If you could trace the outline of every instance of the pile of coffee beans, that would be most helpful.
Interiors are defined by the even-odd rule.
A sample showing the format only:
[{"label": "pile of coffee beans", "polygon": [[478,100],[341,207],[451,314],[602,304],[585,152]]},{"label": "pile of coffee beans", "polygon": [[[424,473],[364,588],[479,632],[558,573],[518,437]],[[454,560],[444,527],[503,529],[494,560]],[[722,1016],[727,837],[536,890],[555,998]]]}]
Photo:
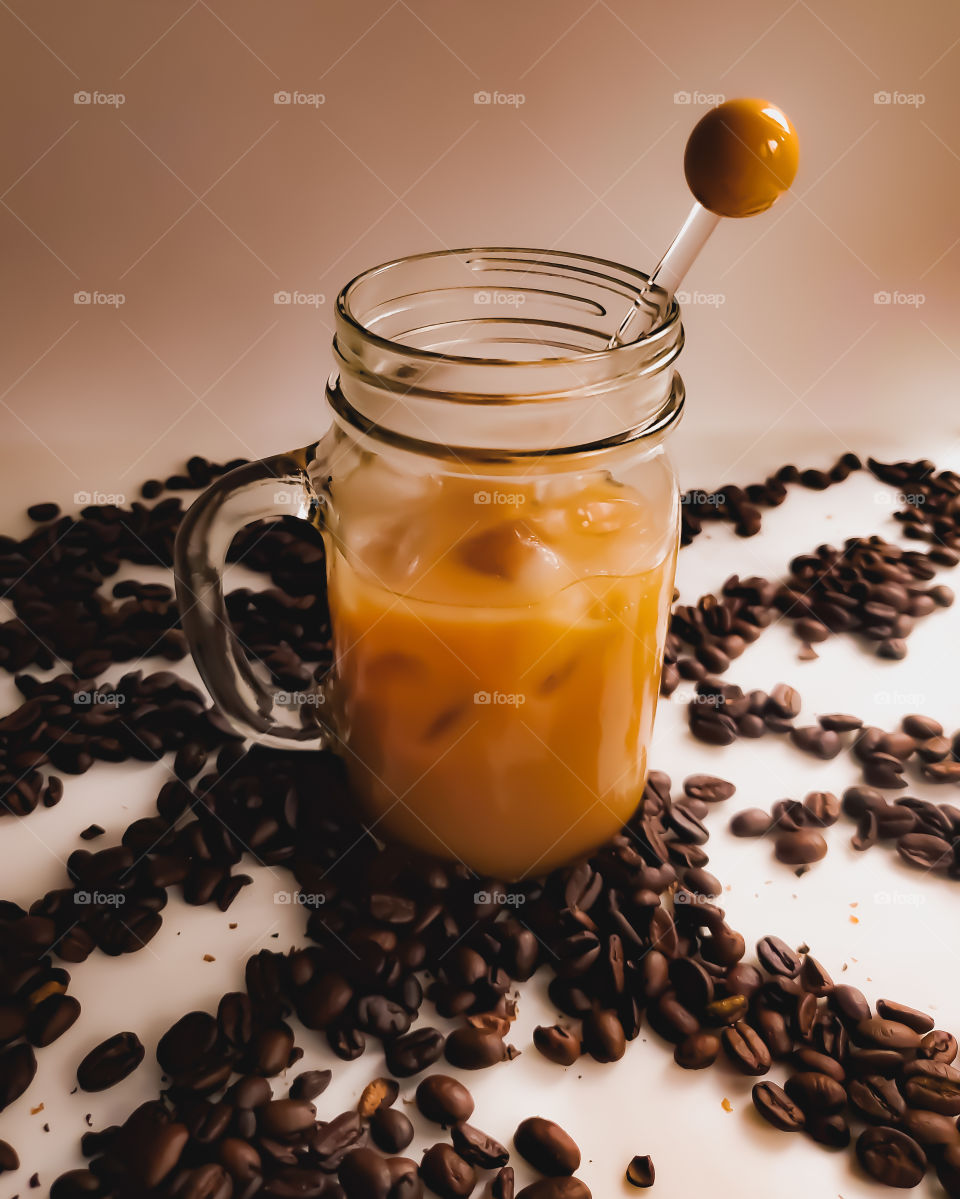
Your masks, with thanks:
[{"label": "pile of coffee beans", "polygon": [[[722,1052],[748,1077],[766,1073],[773,1061],[790,1061],[796,1073],[782,1092],[765,1083],[756,1093],[758,1109],[829,1144],[843,1144],[867,1102],[857,1082],[878,1078],[902,1098],[856,1144],[863,1168],[895,1185],[933,1162],[950,1193],[958,1193],[960,1138],[950,1114],[956,1041],[933,1028],[913,1041],[897,1029],[922,1017],[892,1003],[862,1012],[813,959],[766,937],[753,964],[717,903],[722,885],[705,870],[708,807],[733,795],[733,785],[712,776],[692,776],[675,799],[668,776],[651,771],[639,815],[591,858],[513,888],[524,899],[522,921],[501,883],[376,842],[357,822],[337,758],[244,748],[198,693],[173,674],[129,672],[111,687],[96,680],[114,664],[157,654],[176,660],[185,650],[170,587],[124,580],[107,600],[101,586],[124,563],[168,567],[182,503],[172,496],[153,504],[91,506],[74,519],[44,504],[30,512],[43,525],[23,541],[0,538],[0,576],[17,615],[0,627],[0,665],[15,675],[25,704],[0,723],[0,791],[6,811],[23,816],[63,795],[59,774],[80,773],[94,762],[174,756],[174,775],[157,796],[157,816],[133,822],[116,846],[71,854],[64,886],[29,905],[0,904],[0,1108],[24,1092],[36,1069],[34,1050],[54,1039],[79,1015],[58,960],[78,963],[92,952],[135,953],[157,933],[170,886],[191,903],[228,906],[249,877],[235,872],[242,858],[292,873],[311,945],[249,959],[245,990],[224,996],[216,1013],[192,1012],[171,1026],[157,1047],[166,1089],[119,1126],[84,1136],[89,1167],[56,1180],[52,1198],[156,1195],[160,1199],[327,1195],[346,1199],[413,1199],[426,1186],[440,1196],[470,1196],[486,1171],[492,1199],[515,1196],[509,1149],[472,1124],[473,1100],[460,1083],[430,1074],[415,1086],[419,1110],[450,1132],[416,1163],[400,1156],[411,1142],[410,1122],[395,1105],[400,1085],[445,1060],[459,1069],[505,1068],[519,1051],[509,1043],[517,986],[546,965],[559,1022],[535,1030],[534,1048],[556,1063],[619,1061],[645,1020],[685,1069],[708,1068]],[[925,498],[902,515],[910,537],[937,543],[929,554],[909,554],[872,537],[794,560],[786,583],[730,578],[720,595],[675,610],[663,679],[665,693],[685,678],[697,683],[690,728],[713,744],[779,731],[805,751],[831,758],[842,734],[854,734],[874,778],[900,776],[885,759],[920,761],[947,782],[960,754],[934,722],[902,730],[915,748],[836,721],[798,729],[799,695],[787,685],[748,694],[715,678],[779,615],[789,615],[806,645],[837,632],[857,632],[883,646],[907,636],[911,620],[953,600],[948,588],[921,586],[953,561],[960,480],[925,463],[871,463],[874,475]],[[233,592],[227,606],[242,641],[281,687],[301,688],[330,664],[322,543],[301,525],[253,524],[236,539],[230,558],[271,577],[272,590]],[[379,1041],[391,1076],[370,1082],[356,1109],[318,1119],[314,1103],[329,1082],[329,1072],[309,1071],[280,1098],[267,1082],[300,1058],[291,1019],[349,1062]],[[576,1171],[580,1150],[558,1126],[533,1116],[517,1129],[513,1148],[545,1177],[520,1192],[524,1199],[590,1199]],[[885,807],[861,794],[863,811],[917,863],[941,860],[937,837],[953,851],[958,829],[945,806],[903,801]],[[759,509],[782,503],[788,483],[824,488],[861,465],[848,455],[829,474],[785,468],[762,486],[729,492],[714,508],[746,535],[759,529]],[[834,797],[821,793],[777,812],[786,860],[805,863],[813,837],[836,818]],[[96,1091],[127,1077],[144,1056],[136,1034],[121,1031],[78,1063],[79,1084]],[[200,487],[227,468],[196,458],[165,483],[170,491]],[[449,1036],[419,1021],[424,1001],[460,1024]],[[637,1156],[626,1175],[636,1187],[653,1183],[652,1161]],[[689,515],[709,504],[684,504],[685,541],[695,536]],[[25,671],[70,667],[48,683]],[[0,1145],[0,1168],[16,1168],[14,1152]],[[165,487],[151,480],[141,494],[154,501]]]}]

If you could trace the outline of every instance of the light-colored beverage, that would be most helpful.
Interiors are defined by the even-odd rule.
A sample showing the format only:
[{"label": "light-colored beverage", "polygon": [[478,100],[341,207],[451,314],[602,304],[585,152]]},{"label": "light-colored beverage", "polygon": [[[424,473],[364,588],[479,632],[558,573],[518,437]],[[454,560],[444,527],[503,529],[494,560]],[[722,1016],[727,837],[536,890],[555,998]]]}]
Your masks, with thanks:
[{"label": "light-colored beverage", "polygon": [[[630,817],[640,799],[654,717],[676,555],[673,487],[643,494],[600,473],[496,486],[462,476],[433,476],[404,491],[392,483],[392,518],[385,519],[373,465],[351,475],[345,506],[352,514],[330,552],[329,581],[340,724],[346,767],[375,831],[506,880],[544,871],[607,840]],[[364,506],[377,518],[365,521]]]}]

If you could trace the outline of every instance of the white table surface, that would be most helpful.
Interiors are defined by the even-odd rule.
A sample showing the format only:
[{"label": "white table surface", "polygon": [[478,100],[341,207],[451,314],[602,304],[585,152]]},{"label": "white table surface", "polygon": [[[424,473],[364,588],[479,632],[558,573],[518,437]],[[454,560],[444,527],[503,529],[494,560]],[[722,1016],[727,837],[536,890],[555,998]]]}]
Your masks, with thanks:
[{"label": "white table surface", "polygon": [[[910,870],[885,846],[857,855],[848,845],[853,826],[845,820],[827,832],[829,856],[802,878],[775,862],[768,841],[736,841],[725,829],[734,811],[823,788],[838,792],[858,778],[857,764],[846,754],[826,763],[809,758],[775,735],[718,749],[698,743],[687,732],[684,705],[691,688],[685,683],[659,713],[651,764],[680,781],[692,772],[712,771],[737,783],[735,798],[709,814],[711,868],[726,885],[722,902],[731,923],[751,941],[772,932],[797,945],[804,941],[836,979],[861,987],[869,998],[892,997],[932,1012],[940,1026],[960,1032],[955,884]],[[538,978],[524,985],[512,1041],[524,1052],[514,1063],[464,1077],[477,1099],[475,1123],[506,1143],[521,1118],[536,1113],[555,1119],[572,1133],[584,1152],[581,1173],[599,1199],[632,1193],[622,1174],[633,1154],[652,1154],[657,1170],[655,1194],[678,1199],[709,1187],[712,1194],[789,1199],[856,1199],[880,1193],[858,1170],[852,1151],[834,1152],[767,1127],[752,1110],[749,1080],[720,1063],[707,1072],[687,1073],[673,1065],[670,1048],[645,1029],[619,1064],[601,1066],[586,1058],[567,1071],[544,1061],[531,1046],[532,1028],[555,1019]],[[221,993],[241,986],[244,959],[262,947],[281,949],[304,941],[301,910],[273,903],[273,891],[288,884],[286,871],[253,867],[254,880],[225,915],[214,908],[189,908],[171,894],[161,931],[143,952],[113,960],[98,954],[71,969],[71,989],[84,1007],[79,1021],[54,1045],[39,1052],[38,1075],[26,1094],[0,1117],[0,1135],[17,1146],[22,1171],[0,1178],[0,1198],[28,1193],[28,1177],[38,1170],[43,1188],[60,1172],[81,1164],[78,1141],[84,1131],[122,1120],[137,1104],[158,1092],[155,1044],[166,1027],[190,1008],[214,1010]],[[918,622],[905,662],[884,663],[846,637],[826,643],[815,662],[797,662],[798,643],[783,625],[771,629],[734,664],[727,677],[749,689],[790,680],[803,694],[802,724],[824,711],[851,711],[892,730],[907,711],[937,716],[950,731],[960,726],[954,659],[960,628],[960,606]],[[896,534],[890,490],[863,473],[823,494],[793,488],[786,504],[765,516],[764,532],[750,541],[737,540],[726,528],[713,529],[681,553],[679,584],[685,601],[719,585],[729,573],[776,575],[794,553],[856,533]],[[113,844],[130,821],[150,813],[169,764],[98,765],[83,777],[69,778],[61,805],[0,824],[2,895],[26,903],[64,881],[64,862],[85,826],[98,821],[108,832],[92,848]],[[71,1094],[77,1062],[97,1042],[122,1029],[134,1030],[146,1045],[147,1061],[125,1082],[99,1095]],[[333,1066],[335,1082],[319,1102],[319,1116],[330,1117],[355,1101],[362,1086],[384,1068],[379,1047],[348,1065],[333,1058],[318,1035],[297,1029],[306,1058],[274,1083],[279,1092],[303,1068]],[[26,445],[8,482],[7,526],[27,527],[13,512],[24,502],[57,496],[57,487],[34,477]],[[730,474],[748,482],[795,454],[803,465],[825,465],[833,451],[783,442],[777,458],[754,451]],[[714,440],[683,482],[715,486],[730,477],[716,464],[735,461],[737,438],[725,446]],[[408,1106],[418,1128],[411,1157],[438,1138]],[[911,794],[951,799],[954,789],[915,786]],[[4,710],[14,703],[14,684],[4,676],[0,698]],[[942,1194],[932,1176],[916,1194]],[[518,1183],[532,1177],[521,1163]]]}]

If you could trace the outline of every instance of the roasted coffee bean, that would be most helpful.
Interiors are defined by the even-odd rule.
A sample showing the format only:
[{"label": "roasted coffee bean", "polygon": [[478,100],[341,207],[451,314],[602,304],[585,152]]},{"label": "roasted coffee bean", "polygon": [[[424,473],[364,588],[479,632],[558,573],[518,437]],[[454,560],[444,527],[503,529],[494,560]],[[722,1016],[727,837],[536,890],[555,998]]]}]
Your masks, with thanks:
[{"label": "roasted coffee bean", "polygon": [[669,977],[678,1001],[691,1012],[701,1012],[711,1001],[714,995],[714,985],[713,978],[702,965],[692,958],[676,958],[669,964]]},{"label": "roasted coffee bean", "polygon": [[934,1028],[934,1019],[927,1014],[916,1009],[885,999],[878,999],[876,1005],[878,1015],[884,1019],[891,1020],[904,1024],[919,1034],[925,1034]]},{"label": "roasted coffee bean", "polygon": [[891,1049],[899,1052],[919,1049],[921,1039],[918,1033],[908,1026],[893,1020],[887,1020],[880,1016],[874,1016],[859,1022],[855,1027],[854,1034],[857,1044],[882,1049]]},{"label": "roasted coffee bean", "polygon": [[81,1089],[88,1092],[98,1092],[113,1086],[127,1077],[141,1064],[145,1055],[144,1046],[133,1032],[122,1032],[111,1037],[94,1048],[83,1058],[77,1068],[77,1080]]},{"label": "roasted coffee bean", "polygon": [[31,1044],[38,1048],[47,1046],[57,1039],[73,1025],[80,1015],[80,1004],[73,996],[62,994],[52,994],[38,1004],[30,1014],[27,1023],[26,1035]]},{"label": "roasted coffee bean", "polygon": [[818,716],[818,721],[823,728],[837,733],[854,732],[862,727],[863,721],[855,716],[846,714],[837,713]]},{"label": "roasted coffee bean", "polygon": [[830,760],[838,756],[842,748],[842,743],[838,734],[815,725],[790,729],[790,738],[794,745],[805,752],[824,760]]},{"label": "roasted coffee bean", "polygon": [[721,1035],[721,1042],[728,1057],[738,1070],[747,1075],[758,1076],[765,1074],[771,1066],[771,1057],[769,1049],[757,1031],[746,1022],[742,1021],[724,1030]]},{"label": "roasted coffee bean", "polygon": [[65,1173],[55,1180],[50,1190],[50,1199],[100,1199],[104,1194],[104,1190],[100,1181],[95,1174],[86,1169],[76,1169]]},{"label": "roasted coffee bean", "polygon": [[805,1124],[804,1113],[777,1084],[768,1082],[754,1084],[752,1092],[754,1106],[761,1116],[779,1130],[791,1132],[802,1130]]},{"label": "roasted coffee bean", "polygon": [[905,1102],[894,1080],[875,1075],[867,1075],[861,1078],[852,1079],[847,1086],[847,1091],[850,1102],[857,1111],[868,1123],[885,1125],[898,1123],[905,1110]]},{"label": "roasted coffee bean", "polygon": [[705,774],[694,774],[685,779],[683,785],[685,794],[691,798],[701,800],[707,803],[721,802],[731,797],[736,791],[734,784],[714,776]]},{"label": "roasted coffee bean", "polygon": [[460,1068],[473,1070],[486,1068],[509,1059],[510,1053],[501,1036],[493,1031],[466,1026],[456,1029],[447,1037],[444,1053],[447,1061]]},{"label": "roasted coffee bean", "polygon": [[847,1024],[855,1025],[869,1018],[871,1014],[870,1006],[863,994],[858,989],[846,984],[837,984],[831,991],[828,998],[829,1005]]},{"label": "roasted coffee bean", "polygon": [[386,1060],[388,1069],[396,1078],[406,1078],[420,1072],[437,1061],[444,1053],[444,1038],[442,1033],[434,1028],[425,1027],[417,1029],[388,1043],[386,1047]]},{"label": "roasted coffee bean", "polygon": [[816,996],[821,997],[831,992],[834,986],[833,981],[819,962],[808,954],[804,956],[799,977],[801,984],[805,990]]},{"label": "roasted coffee bean", "polygon": [[849,1145],[851,1138],[851,1133],[849,1125],[844,1115],[840,1113],[831,1114],[815,1114],[808,1117],[805,1130],[812,1139],[831,1148],[844,1148]]},{"label": "roasted coffee bean", "polygon": [[353,996],[353,990],[349,983],[338,973],[324,973],[313,980],[297,997],[297,1014],[301,1021],[307,1028],[318,1030],[325,1029],[335,1024],[345,1011]]},{"label": "roasted coffee bean", "polygon": [[496,1140],[465,1122],[458,1122],[451,1126],[450,1133],[454,1148],[464,1160],[480,1169],[498,1169],[506,1165],[509,1158],[509,1151]]},{"label": "roasted coffee bean", "polygon": [[793,1061],[798,1070],[802,1072],[811,1071],[825,1074],[838,1082],[843,1083],[846,1078],[846,1071],[841,1063],[830,1057],[808,1046],[804,1045],[797,1049],[793,1055]]},{"label": "roasted coffee bean", "polygon": [[846,1094],[842,1085],[826,1073],[812,1072],[802,1072],[790,1076],[784,1085],[784,1090],[789,1097],[802,1108],[805,1114],[830,1114],[840,1111],[846,1102]]},{"label": "roasted coffee bean", "polygon": [[840,815],[841,807],[839,799],[832,792],[817,791],[808,793],[803,801],[803,806],[806,811],[809,822],[819,827],[826,827],[836,823]]},{"label": "roasted coffee bean", "polygon": [[771,830],[773,826],[773,820],[769,813],[759,808],[750,808],[735,814],[730,823],[730,830],[733,835],[739,837],[755,837],[762,836]]},{"label": "roasted coffee bean", "polygon": [[371,1135],[376,1145],[385,1153],[398,1154],[408,1147],[413,1140],[414,1130],[411,1121],[400,1110],[393,1108],[380,1108],[372,1117],[370,1125]]},{"label": "roasted coffee bean", "polygon": [[416,1104],[422,1115],[433,1122],[445,1127],[458,1122],[469,1120],[474,1110],[474,1101],[469,1091],[458,1081],[450,1076],[439,1074],[433,1074],[426,1077],[418,1086],[415,1094]]},{"label": "roasted coffee bean", "polygon": [[320,1096],[328,1087],[332,1078],[332,1072],[328,1070],[313,1070],[304,1072],[297,1076],[290,1088],[290,1098],[310,1101]]},{"label": "roasted coffee bean", "polygon": [[309,1128],[315,1123],[316,1110],[313,1104],[305,1100],[279,1099],[270,1101],[256,1109],[258,1127],[263,1135],[284,1139]]},{"label": "roasted coffee bean", "polygon": [[633,1158],[626,1169],[626,1180],[633,1186],[639,1188],[649,1188],[653,1186],[655,1181],[655,1169],[651,1157],[647,1155],[638,1155]]},{"label": "roasted coffee bean", "polygon": [[762,967],[770,974],[785,978],[795,978],[801,973],[801,957],[781,939],[774,936],[767,936],[758,941],[756,949],[758,958]]},{"label": "roasted coffee bean", "polygon": [[534,1030],[533,1037],[534,1045],[543,1056],[556,1063],[567,1066],[573,1065],[579,1058],[581,1053],[581,1043],[579,1035],[569,1028],[559,1025],[552,1026],[539,1026]]},{"label": "roasted coffee bean", "polygon": [[827,854],[827,845],[822,836],[811,829],[804,829],[794,832],[782,832],[777,835],[774,844],[775,855],[779,861],[789,865],[806,865],[820,860]]},{"label": "roasted coffee bean", "polygon": [[856,1153],[861,1165],[870,1176],[887,1185],[902,1188],[911,1188],[919,1184],[926,1171],[927,1159],[919,1144],[905,1133],[890,1127],[876,1127],[865,1130],[856,1141]]},{"label": "roasted coffee bean", "polygon": [[[867,783],[873,787],[885,789],[896,789],[905,787],[906,783],[902,777],[904,770],[904,763],[896,756],[875,751],[864,761],[864,777]],[[887,656],[882,651],[880,656]],[[886,644],[892,643],[881,643],[881,647]]]},{"label": "roasted coffee bean", "polygon": [[787,1021],[782,1013],[762,1008],[756,1012],[755,1019],[758,1032],[767,1046],[772,1058],[779,1060],[786,1058],[792,1052],[794,1041]]},{"label": "roasted coffee bean", "polygon": [[280,1025],[259,1030],[254,1036],[249,1051],[251,1066],[254,1071],[266,1077],[274,1077],[289,1065],[294,1046],[293,1033],[287,1025]]},{"label": "roasted coffee bean", "polygon": [[165,1074],[176,1077],[187,1073],[201,1063],[206,1063],[215,1052],[220,1036],[220,1028],[216,1019],[207,1012],[195,1011],[186,1014],[165,1032],[158,1043],[156,1052],[157,1060]]},{"label": "roasted coffee bean", "polygon": [[515,1181],[512,1167],[507,1166],[500,1169],[490,1185],[490,1199],[514,1199],[515,1193]]},{"label": "roasted coffee bean", "polygon": [[10,1144],[5,1141],[0,1141],[0,1173],[17,1170],[20,1165],[19,1157],[16,1151]]},{"label": "roasted coffee bean", "polygon": [[358,1147],[348,1154],[339,1167],[338,1178],[346,1193],[348,1199],[387,1199],[392,1185],[390,1170],[385,1160],[373,1150],[365,1147]]},{"label": "roasted coffee bean", "polygon": [[714,898],[722,894],[722,885],[713,875],[701,868],[694,867],[685,872],[684,885],[692,894]]},{"label": "roasted coffee bean", "polygon": [[520,1155],[540,1173],[550,1177],[573,1175],[580,1165],[581,1157],[579,1148],[571,1137],[556,1123],[540,1117],[531,1117],[521,1122],[514,1135],[514,1145]]},{"label": "roasted coffee bean", "polygon": [[913,1107],[948,1115],[960,1116],[960,1071],[947,1063],[922,1060],[909,1063],[904,1067],[900,1081],[900,1088],[906,1101]]},{"label": "roasted coffee bean", "polygon": [[714,1034],[700,1031],[686,1038],[676,1046],[674,1054],[675,1063],[685,1069],[697,1070],[706,1068],[713,1064],[719,1052],[720,1046],[720,1038]]},{"label": "roasted coffee bean", "polygon": [[960,1144],[960,1137],[955,1118],[922,1109],[915,1109],[908,1106],[903,1113],[900,1124],[904,1131],[912,1137],[926,1149],[936,1152],[943,1146]]},{"label": "roasted coffee bean", "polygon": [[598,1009],[589,1011],[584,1018],[582,1029],[583,1049],[599,1062],[611,1062],[620,1060],[625,1053],[626,1041],[624,1029],[615,1011],[608,1009]]},{"label": "roasted coffee bean", "polygon": [[590,1190],[581,1180],[574,1178],[562,1177],[537,1180],[517,1193],[516,1199],[592,1199]]},{"label": "roasted coffee bean", "polygon": [[420,1167],[420,1175],[428,1187],[443,1199],[460,1199],[471,1194],[476,1184],[476,1170],[467,1162],[449,1145],[437,1143],[425,1152]]},{"label": "roasted coffee bean", "polygon": [[933,1030],[922,1037],[918,1057],[929,1060],[943,1062],[950,1064],[955,1061],[958,1051],[958,1043],[956,1038],[948,1032],[940,1030]]},{"label": "roasted coffee bean", "polygon": [[388,1108],[395,1103],[399,1093],[399,1085],[394,1079],[378,1078],[367,1084],[361,1094],[358,1104],[358,1112],[363,1119],[370,1119],[381,1107]]},{"label": "roasted coffee bean", "polygon": [[357,1027],[362,1031],[371,1034],[384,1041],[397,1037],[408,1031],[412,1021],[411,1013],[399,1004],[379,995],[361,997],[356,1006]]},{"label": "roasted coffee bean", "polygon": [[735,993],[714,1000],[706,1005],[703,1011],[703,1023],[710,1027],[721,1027],[735,1024],[746,1015],[749,1007],[749,1001],[746,996]]}]

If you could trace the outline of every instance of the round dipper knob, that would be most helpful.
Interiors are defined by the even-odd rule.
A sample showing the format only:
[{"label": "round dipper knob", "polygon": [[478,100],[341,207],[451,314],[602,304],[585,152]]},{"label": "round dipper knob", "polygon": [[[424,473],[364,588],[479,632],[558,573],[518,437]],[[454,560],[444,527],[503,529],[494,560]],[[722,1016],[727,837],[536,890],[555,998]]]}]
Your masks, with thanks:
[{"label": "round dipper knob", "polygon": [[717,216],[732,218],[746,217],[767,210],[794,181],[798,163],[798,141],[795,129],[781,109],[762,99],[734,99],[726,102],[708,112],[695,126],[687,142],[684,160],[684,169],[688,186],[698,202]]}]

